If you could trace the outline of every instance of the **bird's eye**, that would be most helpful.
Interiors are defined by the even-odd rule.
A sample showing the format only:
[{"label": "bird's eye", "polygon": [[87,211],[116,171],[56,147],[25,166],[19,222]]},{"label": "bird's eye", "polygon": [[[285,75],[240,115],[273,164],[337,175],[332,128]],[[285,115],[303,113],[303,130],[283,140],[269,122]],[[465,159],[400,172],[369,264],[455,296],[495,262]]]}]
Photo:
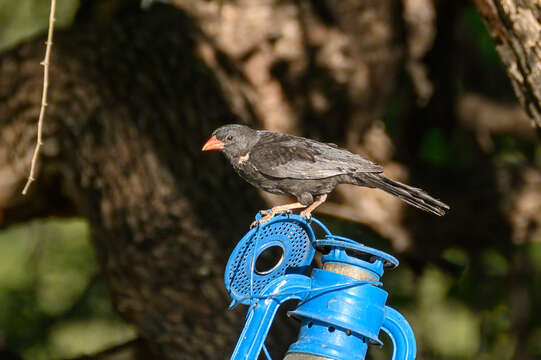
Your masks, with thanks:
[{"label": "bird's eye", "polygon": [[234,138],[232,137],[234,136],[230,135],[228,137],[227,135],[227,140],[230,141]]}]

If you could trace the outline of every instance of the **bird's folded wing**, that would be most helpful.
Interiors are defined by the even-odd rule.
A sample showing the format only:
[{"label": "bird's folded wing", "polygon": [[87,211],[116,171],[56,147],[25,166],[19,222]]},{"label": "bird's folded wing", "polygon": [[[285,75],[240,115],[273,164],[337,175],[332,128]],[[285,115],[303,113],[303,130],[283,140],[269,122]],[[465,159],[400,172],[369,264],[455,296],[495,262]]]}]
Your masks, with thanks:
[{"label": "bird's folded wing", "polygon": [[341,175],[362,172],[372,172],[379,173],[383,171],[382,167],[370,161],[348,151],[330,146],[326,144],[301,138],[293,137],[291,139],[257,144],[250,153],[250,158],[254,166],[262,173],[267,176],[278,178],[311,179],[321,179]]}]

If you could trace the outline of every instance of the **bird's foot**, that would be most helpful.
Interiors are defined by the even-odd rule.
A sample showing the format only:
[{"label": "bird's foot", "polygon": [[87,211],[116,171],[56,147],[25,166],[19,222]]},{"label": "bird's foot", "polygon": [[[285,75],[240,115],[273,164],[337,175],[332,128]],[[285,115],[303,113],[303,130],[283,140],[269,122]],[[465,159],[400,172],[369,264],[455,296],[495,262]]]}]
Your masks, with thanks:
[{"label": "bird's foot", "polygon": [[272,216],[279,214],[285,213],[286,214],[291,214],[293,213],[292,210],[287,209],[285,210],[278,210],[274,211],[271,209],[269,210],[261,210],[257,213],[263,216],[273,213],[274,215]]},{"label": "bird's foot", "polygon": [[311,211],[307,210],[302,210],[304,211],[301,211],[299,215],[303,218],[304,218],[308,221],[309,221],[313,218],[312,217]]},{"label": "bird's foot", "polygon": [[251,223],[250,228],[253,228],[258,226],[264,223],[269,221],[273,218],[278,214],[286,213],[291,215],[292,211],[288,209],[284,209],[284,210],[280,209],[276,210],[271,209],[269,210],[261,210],[257,213],[262,216],[258,219],[256,215],[256,220]]},{"label": "bird's foot", "polygon": [[258,226],[262,224],[271,220],[277,213],[272,211],[273,210],[269,211],[263,210],[258,213],[265,215],[251,223],[250,228],[253,228]]}]

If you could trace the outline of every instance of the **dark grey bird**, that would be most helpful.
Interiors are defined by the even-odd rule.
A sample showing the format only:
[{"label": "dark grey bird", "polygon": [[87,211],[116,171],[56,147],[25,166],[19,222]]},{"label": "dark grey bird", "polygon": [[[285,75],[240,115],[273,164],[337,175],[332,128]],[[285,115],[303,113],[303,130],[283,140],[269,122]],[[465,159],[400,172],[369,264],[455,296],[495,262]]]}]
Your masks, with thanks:
[{"label": "dark grey bird", "polygon": [[441,216],[449,209],[448,205],[430,196],[423,190],[384,177],[382,167],[358,155],[336,146],[296,136],[276,132],[255,130],[243,125],[232,124],[223,126],[215,130],[210,138],[203,146],[202,151],[217,150],[223,152],[239,175],[253,186],[274,194],[288,194],[296,197],[298,202],[274,207],[267,212],[261,211],[266,215],[258,222],[266,222],[278,213],[300,208],[306,208],[299,214],[309,219],[312,211],[326,200],[328,194],[339,184],[349,184],[380,189],[399,198],[407,203],[425,211]]}]

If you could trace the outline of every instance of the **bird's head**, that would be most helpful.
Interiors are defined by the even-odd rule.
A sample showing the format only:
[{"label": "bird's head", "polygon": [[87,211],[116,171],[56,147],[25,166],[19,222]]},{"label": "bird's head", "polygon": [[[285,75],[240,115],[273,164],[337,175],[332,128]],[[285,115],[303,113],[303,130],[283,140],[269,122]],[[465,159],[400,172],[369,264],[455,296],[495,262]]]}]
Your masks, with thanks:
[{"label": "bird's head", "polygon": [[203,146],[202,151],[219,150],[225,153],[230,158],[242,156],[249,152],[259,139],[257,131],[243,125],[233,124],[220,127],[213,132],[211,137]]}]

